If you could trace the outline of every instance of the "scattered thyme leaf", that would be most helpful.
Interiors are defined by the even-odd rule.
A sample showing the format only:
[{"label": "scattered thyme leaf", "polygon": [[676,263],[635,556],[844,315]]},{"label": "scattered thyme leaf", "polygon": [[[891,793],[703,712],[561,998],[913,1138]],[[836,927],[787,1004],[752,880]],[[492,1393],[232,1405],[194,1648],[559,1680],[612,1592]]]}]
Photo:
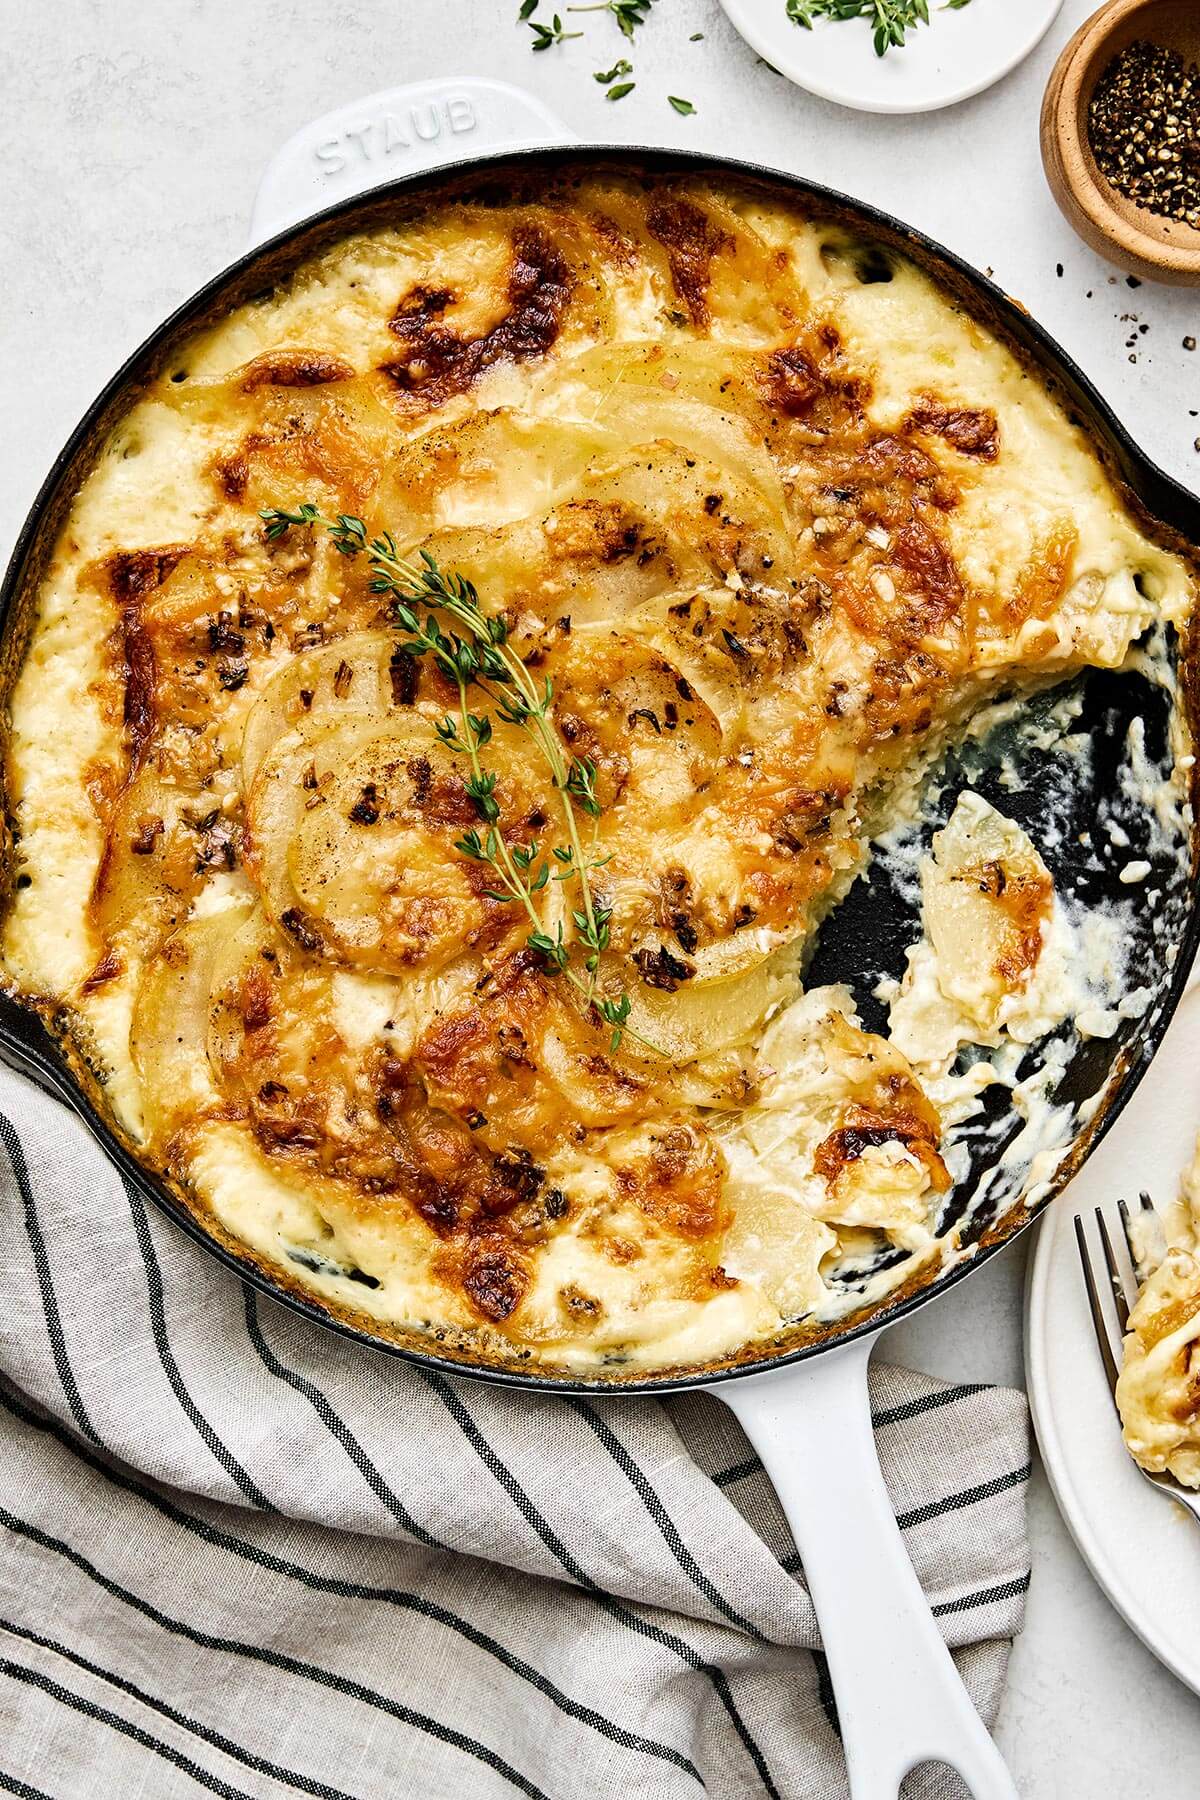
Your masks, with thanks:
[{"label": "scattered thyme leaf", "polygon": [[689,100],[672,95],[668,97],[671,107],[679,114],[685,116],[694,114],[696,110],[695,106]]},{"label": "scattered thyme leaf", "polygon": [[625,97],[634,90],[636,83],[632,82],[623,82],[608,89],[606,95],[607,101],[618,101]]},{"label": "scattered thyme leaf", "polygon": [[607,72],[599,71],[595,72],[593,78],[597,83],[608,85],[632,73],[632,64],[626,59],[621,59]]}]

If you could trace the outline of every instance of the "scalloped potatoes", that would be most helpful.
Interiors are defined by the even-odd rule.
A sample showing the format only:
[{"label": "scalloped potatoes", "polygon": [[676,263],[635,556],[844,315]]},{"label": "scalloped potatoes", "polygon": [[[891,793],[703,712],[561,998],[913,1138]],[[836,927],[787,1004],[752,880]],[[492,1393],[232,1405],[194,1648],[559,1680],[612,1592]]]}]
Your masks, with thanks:
[{"label": "scalloped potatoes", "polygon": [[[718,183],[583,178],[512,204],[443,206],[337,247],[189,343],[115,431],[65,525],[40,595],[38,624],[14,694],[8,774],[23,876],[3,936],[9,979],[58,1013],[102,1073],[114,1117],[150,1164],[170,1171],[211,1225],[334,1306],[352,1306],[376,1324],[558,1369],[687,1366],[842,1309],[862,1293],[830,1279],[841,1260],[885,1250],[888,1283],[955,1249],[938,1218],[952,1180],[937,1082],[856,1020],[848,995],[802,992],[803,957],[819,922],[857,875],[901,779],[1003,681],[1040,682],[1120,660],[1153,621],[1188,614],[1188,573],[1125,515],[1086,439],[1007,350],[902,259],[870,266],[843,230]],[[304,501],[357,518],[469,575],[530,668],[552,684],[556,729],[596,769],[595,880],[612,920],[598,975],[604,992],[629,994],[631,1031],[618,1045],[528,942],[529,924],[457,847],[477,815],[437,726],[457,697],[434,667],[408,658],[368,574],[315,529],[269,538],[258,512]],[[931,929],[955,941],[991,930],[995,955],[975,1012],[983,1039],[1038,962],[1050,903],[1041,859],[979,819]],[[559,796],[521,734],[498,724],[490,751],[504,841],[524,849],[548,831]],[[563,883],[544,902],[569,935],[572,899]]]}]

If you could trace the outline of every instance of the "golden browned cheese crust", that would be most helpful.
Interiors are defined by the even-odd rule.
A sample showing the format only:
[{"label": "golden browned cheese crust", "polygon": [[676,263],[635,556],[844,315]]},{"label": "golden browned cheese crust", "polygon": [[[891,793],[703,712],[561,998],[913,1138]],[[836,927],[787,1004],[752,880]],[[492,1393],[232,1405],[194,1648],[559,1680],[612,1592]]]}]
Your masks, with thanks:
[{"label": "golden browned cheese crust", "polygon": [[[943,1120],[901,1055],[836,1009],[812,1025],[819,1056],[802,1172],[818,1196],[746,1237],[748,1190],[729,1143],[781,1071],[761,1054],[764,1030],[797,1000],[803,941],[857,872],[896,778],[1004,677],[1041,680],[1089,663],[1114,667],[1153,618],[1187,610],[1187,576],[1124,516],[1086,441],[1007,351],[898,258],[881,268],[842,232],[730,187],[611,179],[549,189],[537,204],[446,206],[336,248],[190,345],[119,428],[66,525],[44,588],[39,626],[16,695],[9,771],[23,874],[4,948],[16,984],[64,1004],[139,1152],[186,1184],[222,1226],[329,1298],[345,1295],[384,1322],[529,1354],[549,1366],[681,1362],[735,1348],[825,1304],[819,1266],[860,1218],[925,1257],[937,1255]],[[552,684],[556,731],[596,771],[595,890],[612,915],[599,992],[630,995],[630,1031],[615,1050],[604,1022],[528,943],[529,921],[458,846],[477,820],[460,757],[436,729],[460,698],[430,659],[409,656],[364,558],[343,557],[325,530],[299,524],[272,539],[259,513],[308,502],[468,575],[529,669]],[[508,849],[552,839],[561,799],[525,733],[497,720],[489,754]],[[1013,928],[1012,982],[1036,961],[1047,897],[1000,881]],[[760,1273],[777,1261],[772,1234],[791,1244],[793,1284]],[[887,1173],[881,1205],[863,1210],[873,1168]],[[546,897],[571,932],[569,883]]]}]

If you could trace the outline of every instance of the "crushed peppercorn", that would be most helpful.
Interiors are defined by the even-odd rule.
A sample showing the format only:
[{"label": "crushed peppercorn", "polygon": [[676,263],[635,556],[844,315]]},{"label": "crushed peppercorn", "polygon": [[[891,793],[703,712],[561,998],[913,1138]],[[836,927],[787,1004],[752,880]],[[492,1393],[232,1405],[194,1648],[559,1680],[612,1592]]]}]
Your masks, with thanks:
[{"label": "crushed peppercorn", "polygon": [[1136,40],[1119,53],[1101,74],[1089,108],[1089,140],[1099,170],[1120,195],[1151,212],[1200,230],[1200,69],[1173,51],[1145,40]]}]

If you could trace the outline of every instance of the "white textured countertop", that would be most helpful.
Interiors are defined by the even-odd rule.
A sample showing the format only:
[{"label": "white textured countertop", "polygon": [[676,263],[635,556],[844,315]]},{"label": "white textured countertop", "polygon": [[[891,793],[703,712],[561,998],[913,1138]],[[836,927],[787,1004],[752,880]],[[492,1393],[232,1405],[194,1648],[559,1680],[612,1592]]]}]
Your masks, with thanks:
[{"label": "white textured countertop", "polygon": [[[989,270],[1037,315],[1084,367],[1152,455],[1191,486],[1199,488],[1200,356],[1183,350],[1183,337],[1200,334],[1200,295],[1143,286],[1133,292],[1071,235],[1046,192],[1037,151],[1037,112],[1048,71],[1065,38],[1092,9],[1092,0],[1066,0],[1059,21],[1031,61],[988,94],[947,112],[910,119],[861,116],[809,98],[774,75],[737,39],[713,0],[660,0],[633,47],[638,89],[614,105],[590,76],[630,51],[608,16],[576,16],[587,38],[534,56],[512,0],[6,0],[0,99],[0,339],[7,396],[0,439],[0,553],[7,549],[57,448],[99,386],[158,319],[242,248],[258,175],[271,152],[300,125],[337,105],[402,80],[483,73],[529,87],[585,138],[667,143],[733,154],[804,172],[894,211]],[[1156,1664],[1104,1601],[1075,1552],[1041,1477],[1030,1492],[1034,1571],[1027,1628],[1015,1651],[999,1737],[1027,1800],[1092,1800],[1122,1792],[1149,1800],[1193,1800],[1200,1791],[1200,1702]],[[886,1355],[945,1377],[1021,1383],[1021,1246],[889,1338]],[[668,91],[692,100],[697,115],[682,119],[667,105]],[[1125,339],[1143,324],[1134,362]]]}]

